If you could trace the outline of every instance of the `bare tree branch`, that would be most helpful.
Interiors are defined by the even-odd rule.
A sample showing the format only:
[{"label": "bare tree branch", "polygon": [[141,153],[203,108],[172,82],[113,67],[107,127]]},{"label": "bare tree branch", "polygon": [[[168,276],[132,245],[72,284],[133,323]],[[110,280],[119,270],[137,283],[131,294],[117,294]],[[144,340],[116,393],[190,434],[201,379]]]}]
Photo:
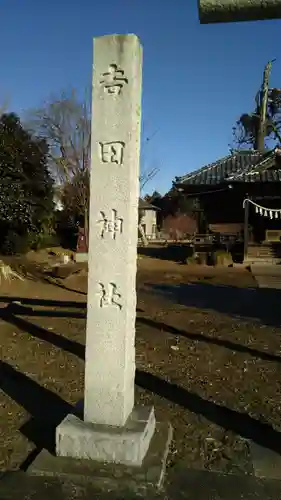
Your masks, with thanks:
[{"label": "bare tree branch", "polygon": [[155,167],[145,168],[146,159],[147,151],[148,146],[150,145],[152,140],[158,132],[158,130],[157,130],[152,133],[148,135],[144,135],[144,138],[142,142],[142,151],[143,149],[142,159],[141,170],[139,179],[140,187],[140,191],[141,193],[143,189],[149,181],[150,181],[159,173],[160,169],[159,167]]},{"label": "bare tree branch", "polygon": [[160,169],[161,168],[156,167],[149,169],[145,170],[140,173],[140,191],[142,191],[146,184],[150,181],[159,173]]},{"label": "bare tree branch", "polygon": [[84,171],[88,170],[90,163],[90,137],[91,127],[90,104],[86,96],[82,101],[77,95],[76,91],[72,90],[68,92],[64,91],[59,95],[53,95],[40,108],[33,110],[29,113],[29,126],[38,135],[46,139],[50,147],[50,162],[51,172],[57,181],[61,183],[70,182],[73,177]]},{"label": "bare tree branch", "polygon": [[[61,92],[59,95],[52,95],[41,107],[30,112],[28,118],[29,127],[38,136],[46,139],[50,147],[50,169],[53,176],[61,187],[61,200],[65,208],[84,218],[86,236],[87,234],[90,190],[89,189],[90,152],[91,140],[91,124],[90,93],[86,93],[83,99],[79,99],[75,90]],[[140,190],[159,173],[160,168],[155,167],[142,170],[140,176]],[[144,139],[144,149],[151,141],[157,131]]]}]

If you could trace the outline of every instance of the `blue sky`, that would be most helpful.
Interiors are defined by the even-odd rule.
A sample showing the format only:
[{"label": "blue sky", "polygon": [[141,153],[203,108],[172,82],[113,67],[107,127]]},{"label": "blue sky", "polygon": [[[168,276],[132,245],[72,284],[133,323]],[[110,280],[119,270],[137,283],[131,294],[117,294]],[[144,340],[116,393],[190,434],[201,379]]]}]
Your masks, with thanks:
[{"label": "blue sky", "polygon": [[1,54],[0,103],[8,98],[10,110],[23,114],[26,109],[36,107],[52,93],[71,87],[81,92],[90,85],[92,66],[92,37],[113,33],[136,33],[142,41],[144,52],[143,83],[143,138],[152,137],[142,154],[145,168],[158,167],[161,171],[147,186],[147,191],[158,190],[163,193],[170,188],[174,177],[198,168],[227,154],[234,122],[242,112],[250,111],[253,107],[255,94],[261,82],[263,67],[269,59],[277,57],[272,74],[271,85],[281,87],[281,56],[278,60],[278,50],[280,46],[281,20],[215,25],[199,25],[196,0],[62,0],[49,0],[45,2],[36,0],[0,0],[0,38]]}]

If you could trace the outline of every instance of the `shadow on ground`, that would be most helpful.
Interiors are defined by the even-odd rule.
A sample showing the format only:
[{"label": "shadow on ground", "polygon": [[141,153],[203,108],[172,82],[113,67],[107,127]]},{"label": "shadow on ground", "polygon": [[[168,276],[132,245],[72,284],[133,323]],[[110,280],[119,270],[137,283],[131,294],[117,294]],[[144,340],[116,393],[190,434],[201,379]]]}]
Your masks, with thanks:
[{"label": "shadow on ground", "polygon": [[[142,388],[167,400],[187,410],[200,415],[212,422],[245,438],[250,439],[260,445],[279,453],[281,448],[281,434],[268,425],[257,420],[244,413],[239,412],[205,399],[196,394],[153,374],[137,369],[136,376],[136,384]],[[0,365],[0,388],[14,400],[28,411],[31,416],[30,420],[23,425],[20,430],[26,437],[36,445],[38,453],[43,447],[52,452],[54,447],[55,428],[65,415],[71,411],[78,412],[74,408],[57,395],[41,386],[24,374],[18,371],[6,362],[2,361]],[[67,339],[60,335],[49,331],[13,314],[8,309],[0,314],[3,320],[15,325],[26,332],[84,359],[85,349],[83,345],[77,342]],[[257,351],[253,355],[264,355]]]},{"label": "shadow on ground", "polygon": [[281,325],[281,310],[280,303],[281,295],[279,290],[272,289],[242,288],[204,283],[161,284],[146,283],[140,290],[144,293],[158,295],[174,303],[200,309],[211,310],[237,317],[249,318],[261,321],[264,324],[275,326]]},{"label": "shadow on ground", "polygon": [[[31,322],[21,316],[36,317],[61,317],[79,319],[86,319],[86,303],[81,302],[69,301],[42,300],[36,299],[27,299],[19,297],[10,297],[7,307],[0,308],[0,319],[15,326],[21,330],[39,339],[49,343],[65,351],[84,359],[84,346],[76,341],[70,340],[63,336],[55,333]],[[75,311],[76,312],[50,310],[34,310],[30,307],[25,307],[25,305],[36,305],[66,308],[73,308],[82,309],[83,312]],[[0,302],[3,301],[7,302],[7,297],[0,297]],[[15,301],[21,302],[22,305],[14,304]],[[140,309],[137,309],[137,312],[144,312]]]},{"label": "shadow on ground", "polygon": [[203,398],[195,393],[191,392],[148,372],[137,370],[136,377],[136,384],[144,389],[160,396],[192,412],[202,416],[225,429],[233,432],[247,439],[251,439],[258,444],[279,453],[281,448],[281,434],[273,429],[269,424],[262,423],[245,413],[241,413]]},{"label": "shadow on ground", "polygon": [[69,412],[73,410],[72,406],[66,402],[56,394],[42,386],[4,361],[0,361],[0,389],[20,405],[31,415],[31,419],[20,428],[21,432],[40,449],[45,448],[52,452],[54,449],[54,441],[55,429],[58,424]]},{"label": "shadow on ground", "polygon": [[241,352],[260,359],[271,362],[277,362],[281,363],[281,356],[280,356],[263,351],[259,350],[234,342],[202,334],[188,332],[155,320],[149,318],[143,317],[137,318],[137,324],[143,324],[150,327],[154,328],[162,332],[166,332],[173,335],[177,336],[181,336],[195,342],[201,342],[226,348],[232,351]]},{"label": "shadow on ground", "polygon": [[[58,300],[45,299],[29,298],[17,296],[0,296],[0,302],[5,303],[11,304],[16,303],[20,303],[24,305],[34,306],[49,307],[74,308],[82,308],[86,309],[87,305],[87,302]],[[18,304],[15,304],[15,308],[16,306]]]},{"label": "shadow on ground", "polygon": [[47,277],[45,274],[43,278],[44,283],[45,282],[52,285],[67,291],[79,294],[86,296],[87,294],[87,292],[69,287],[62,283],[51,277]]}]

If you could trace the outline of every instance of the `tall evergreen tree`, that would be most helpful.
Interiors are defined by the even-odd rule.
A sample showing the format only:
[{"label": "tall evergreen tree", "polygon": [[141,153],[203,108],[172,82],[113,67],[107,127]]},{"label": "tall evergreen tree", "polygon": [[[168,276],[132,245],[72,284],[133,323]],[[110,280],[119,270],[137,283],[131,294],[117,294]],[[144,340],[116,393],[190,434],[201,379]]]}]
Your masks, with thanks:
[{"label": "tall evergreen tree", "polygon": [[15,240],[19,243],[20,238],[26,242],[31,237],[42,233],[51,216],[53,208],[53,182],[49,172],[47,164],[48,146],[44,140],[32,137],[23,127],[18,117],[13,113],[1,115],[0,122],[0,226],[2,234],[2,250],[11,253],[18,250]]}]

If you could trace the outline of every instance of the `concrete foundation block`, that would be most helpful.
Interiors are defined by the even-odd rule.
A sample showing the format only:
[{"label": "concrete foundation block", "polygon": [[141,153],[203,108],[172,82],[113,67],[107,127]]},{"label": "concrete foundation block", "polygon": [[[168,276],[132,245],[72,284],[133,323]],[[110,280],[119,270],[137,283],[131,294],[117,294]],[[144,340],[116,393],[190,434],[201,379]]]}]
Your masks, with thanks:
[{"label": "concrete foundation block", "polygon": [[60,425],[56,428],[56,456],[95,460],[101,462],[108,462],[134,466],[140,466],[147,452],[150,442],[155,430],[155,417],[153,408],[140,407],[141,408],[134,408],[124,427],[117,427],[90,423],[82,420],[72,414],[67,415]]},{"label": "concrete foundation block", "polygon": [[[27,473],[30,476],[37,476],[43,477],[47,480],[52,479],[58,480],[64,484],[72,484],[77,488],[89,486],[100,491],[113,491],[121,495],[117,498],[127,498],[128,495],[122,495],[121,492],[128,491],[134,492],[139,491],[144,491],[148,489],[157,490],[163,486],[166,469],[166,464],[170,446],[172,440],[173,430],[170,424],[165,422],[158,422],[147,452],[142,462],[141,466],[119,464],[86,459],[55,456],[51,454],[46,450],[42,450],[35,460],[28,468]],[[148,498],[152,498],[151,494]]]}]

